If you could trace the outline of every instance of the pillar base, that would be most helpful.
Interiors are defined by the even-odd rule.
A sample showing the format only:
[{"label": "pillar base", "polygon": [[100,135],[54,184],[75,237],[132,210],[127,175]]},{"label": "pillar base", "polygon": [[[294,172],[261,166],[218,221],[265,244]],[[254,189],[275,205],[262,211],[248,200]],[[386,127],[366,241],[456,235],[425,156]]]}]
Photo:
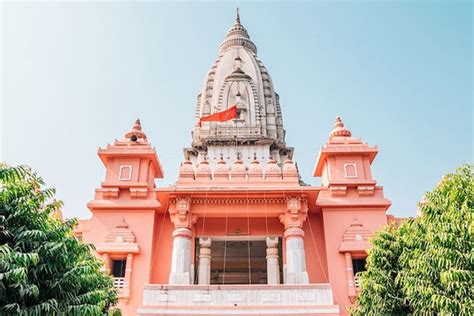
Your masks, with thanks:
[{"label": "pillar base", "polygon": [[189,272],[181,273],[175,273],[171,272],[169,276],[169,284],[178,284],[187,285],[191,284],[191,279],[190,274]]},{"label": "pillar base", "polygon": [[309,284],[309,277],[307,272],[300,272],[298,273],[287,273],[286,278],[286,284]]}]

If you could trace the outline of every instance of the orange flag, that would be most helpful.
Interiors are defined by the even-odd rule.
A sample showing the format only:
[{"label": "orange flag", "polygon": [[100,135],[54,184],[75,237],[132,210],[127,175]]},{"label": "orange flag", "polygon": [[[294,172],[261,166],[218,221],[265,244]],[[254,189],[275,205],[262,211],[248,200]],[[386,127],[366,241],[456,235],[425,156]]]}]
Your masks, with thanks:
[{"label": "orange flag", "polygon": [[232,119],[237,118],[237,107],[238,106],[234,105],[226,110],[212,114],[207,116],[201,117],[199,122],[199,126],[202,126],[202,121],[210,121],[223,122],[228,121]]}]

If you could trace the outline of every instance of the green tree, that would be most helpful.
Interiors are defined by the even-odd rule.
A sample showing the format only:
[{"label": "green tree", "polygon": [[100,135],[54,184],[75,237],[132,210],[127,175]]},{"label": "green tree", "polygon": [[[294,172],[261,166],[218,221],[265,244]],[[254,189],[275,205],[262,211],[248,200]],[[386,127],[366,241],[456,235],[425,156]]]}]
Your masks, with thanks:
[{"label": "green tree", "polygon": [[54,189],[44,187],[44,181],[28,167],[12,167],[0,163],[0,314],[37,315],[102,315],[110,312],[117,299],[116,294],[112,287],[112,279],[100,272],[101,262],[94,257],[91,246],[84,244],[74,236],[73,229],[77,220],[62,220],[55,215],[62,205],[60,201],[54,200]]},{"label": "green tree", "polygon": [[357,306],[351,311],[355,315],[404,315],[408,314],[437,315],[474,315],[474,183],[473,166],[466,165],[459,168],[456,173],[445,176],[433,191],[425,195],[425,200],[418,205],[422,214],[419,218],[407,220],[398,228],[392,224],[377,234],[372,241],[373,247],[369,252],[367,260],[367,270],[361,274],[362,284],[361,293],[357,300]]},{"label": "green tree", "polygon": [[404,302],[400,289],[395,280],[399,271],[398,259],[402,253],[403,247],[402,241],[400,240],[398,228],[395,223],[392,223],[377,233],[376,237],[372,241],[372,248],[368,250],[368,255],[366,263],[366,271],[361,274],[361,292],[357,300],[356,308],[351,312],[356,315],[403,315],[409,313],[410,309]]}]

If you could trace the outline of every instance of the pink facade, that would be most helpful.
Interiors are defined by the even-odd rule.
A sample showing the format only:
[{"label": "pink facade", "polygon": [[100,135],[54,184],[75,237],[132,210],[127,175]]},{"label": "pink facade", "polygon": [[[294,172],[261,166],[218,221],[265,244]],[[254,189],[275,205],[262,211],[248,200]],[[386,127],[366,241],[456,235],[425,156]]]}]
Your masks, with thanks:
[{"label": "pink facade", "polygon": [[206,122],[201,126],[194,126],[192,147],[186,149],[176,185],[165,187],[155,186],[155,180],[164,176],[156,151],[149,142],[138,120],[124,138],[98,150],[98,154],[106,168],[106,176],[88,206],[92,213],[92,218],[80,222],[76,232],[84,241],[96,245],[97,255],[104,259],[104,269],[113,275],[120,299],[119,307],[125,315],[275,315],[346,315],[359,290],[355,272],[363,269],[370,236],[388,221],[386,212],[390,204],[372,176],[371,165],[379,149],[354,138],[339,117],[315,163],[314,176],[322,178],[322,186],[305,185],[292,158],[293,148],[286,146],[278,96],[266,70],[256,56],[256,48],[238,17],[220,47],[220,55],[205,81],[203,93],[199,95],[197,118],[237,104],[240,116],[235,122],[221,123]]}]

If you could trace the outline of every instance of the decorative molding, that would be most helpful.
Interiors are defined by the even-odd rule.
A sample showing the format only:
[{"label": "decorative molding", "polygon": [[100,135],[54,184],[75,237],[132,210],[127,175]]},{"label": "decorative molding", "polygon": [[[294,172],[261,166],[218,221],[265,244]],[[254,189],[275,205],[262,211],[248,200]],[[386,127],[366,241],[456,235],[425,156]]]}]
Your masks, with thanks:
[{"label": "decorative molding", "polygon": [[330,192],[332,197],[346,196],[347,192],[347,186],[337,185],[331,185],[329,186]]},{"label": "decorative molding", "polygon": [[375,191],[375,186],[358,186],[357,189],[360,197],[361,196],[373,196]]},{"label": "decorative molding", "polygon": [[287,211],[279,216],[280,222],[285,225],[285,229],[294,228],[302,228],[304,221],[306,221],[308,212],[307,200],[300,197],[286,197],[287,207]]},{"label": "decorative molding", "polygon": [[[250,199],[242,198],[221,198],[223,199],[215,198],[207,198],[209,199],[201,198],[193,198],[191,202],[193,204],[243,204],[247,203],[258,204],[282,204],[286,202],[286,199],[282,198],[273,198],[268,199],[260,198],[248,198]],[[176,204],[177,199],[170,199],[170,204]]]},{"label": "decorative molding", "polygon": [[[119,171],[119,176],[118,180],[123,181],[130,181],[132,177],[132,171],[133,169],[131,165],[121,165]],[[125,169],[128,169],[129,173],[128,177],[123,177],[123,173]]]},{"label": "decorative molding", "polygon": [[[358,174],[357,165],[356,163],[345,163],[344,166],[344,172],[345,178],[350,179],[358,178]],[[353,167],[354,169],[355,175],[349,175],[348,172],[348,167]]]},{"label": "decorative molding", "polygon": [[122,217],[122,220],[107,234],[105,238],[105,242],[99,243],[97,244],[96,249],[98,253],[119,254],[128,254],[139,253],[139,247],[137,243],[135,243],[135,236],[133,232],[128,228],[128,225]]},{"label": "decorative molding", "polygon": [[175,207],[170,209],[170,214],[171,220],[176,228],[190,228],[197,222],[198,216],[190,212],[191,197],[183,197],[174,200]]},{"label": "decorative molding", "polygon": [[360,222],[358,218],[354,218],[354,219],[350,225],[345,231],[343,235],[343,240],[340,245],[339,252],[350,253],[365,253],[370,246],[369,239],[372,235],[372,231],[365,228],[362,222]]}]

